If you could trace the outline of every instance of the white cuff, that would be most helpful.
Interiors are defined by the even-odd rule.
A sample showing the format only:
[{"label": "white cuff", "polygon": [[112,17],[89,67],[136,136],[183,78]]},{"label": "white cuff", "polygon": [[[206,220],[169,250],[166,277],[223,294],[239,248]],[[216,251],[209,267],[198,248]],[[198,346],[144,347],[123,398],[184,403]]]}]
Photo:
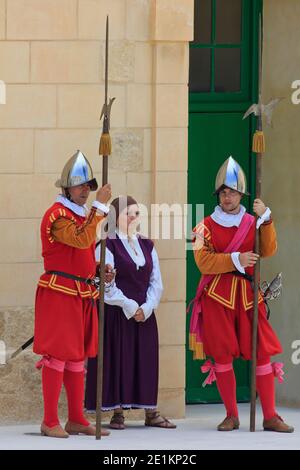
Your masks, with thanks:
[{"label": "white cuff", "polygon": [[128,320],[134,316],[139,307],[138,303],[132,299],[126,299],[124,302],[123,306],[122,308],[124,313]]},{"label": "white cuff", "polygon": [[270,208],[268,206],[265,211],[262,215],[263,216],[258,217],[256,225],[257,230],[264,222],[268,222],[270,220],[271,212]]},{"label": "white cuff", "polygon": [[143,310],[145,319],[144,321],[145,321],[150,317],[153,312],[153,310],[152,305],[147,304],[149,303],[145,303],[143,304],[139,307]]},{"label": "white cuff", "polygon": [[94,207],[98,210],[105,214],[108,214],[109,210],[106,205],[96,200],[95,200],[92,205]]},{"label": "white cuff", "polygon": [[232,261],[234,264],[237,270],[242,273],[245,274],[245,270],[243,266],[241,264],[239,260],[239,258],[240,252],[233,252],[232,254],[231,252],[231,257]]}]

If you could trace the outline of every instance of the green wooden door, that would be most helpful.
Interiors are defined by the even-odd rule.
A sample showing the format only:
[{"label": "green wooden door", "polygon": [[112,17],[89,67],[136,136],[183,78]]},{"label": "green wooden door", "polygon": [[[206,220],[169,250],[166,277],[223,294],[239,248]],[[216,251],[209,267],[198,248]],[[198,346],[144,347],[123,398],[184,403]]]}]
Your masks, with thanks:
[{"label": "green wooden door", "polygon": [[[261,4],[261,0],[195,0],[195,31],[194,42],[190,44],[189,121],[188,201],[194,208],[198,204],[204,204],[204,215],[210,215],[218,200],[213,196],[215,176],[221,164],[231,155],[241,164],[246,173],[250,192],[254,191],[255,172],[251,149],[251,138],[255,123],[253,118],[242,121],[243,114],[251,104],[257,100],[258,75],[257,71],[258,49],[258,21]],[[205,377],[200,370],[203,361],[194,361],[188,347],[188,329],[190,314],[187,318],[186,389],[186,403],[219,402],[220,398],[215,384],[202,388]],[[242,360],[235,360],[234,365],[237,382],[237,401],[248,401],[250,396],[249,383],[250,364]],[[194,297],[199,280],[200,274],[195,264],[192,251],[187,251],[187,303]],[[192,215],[192,225],[197,224],[195,209]],[[245,198],[243,203],[249,210],[251,201]]]}]

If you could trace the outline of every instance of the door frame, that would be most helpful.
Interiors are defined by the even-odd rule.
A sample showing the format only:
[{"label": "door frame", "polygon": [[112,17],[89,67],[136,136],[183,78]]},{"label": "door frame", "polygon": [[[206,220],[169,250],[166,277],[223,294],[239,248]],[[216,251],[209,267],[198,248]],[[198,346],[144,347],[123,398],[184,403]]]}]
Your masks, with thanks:
[{"label": "door frame", "polygon": [[[230,113],[235,111],[244,112],[254,103],[258,101],[259,53],[258,55],[259,43],[259,15],[263,13],[263,0],[243,0],[243,9],[246,5],[246,11],[242,10],[243,37],[245,33],[245,24],[249,34],[248,41],[248,48],[244,43],[245,50],[242,56],[241,61],[245,60],[246,54],[251,54],[251,59],[247,65],[242,68],[241,83],[241,87],[245,86],[242,92],[232,93],[189,93],[189,114],[196,113],[211,113],[226,112]],[[249,147],[249,178],[248,182],[251,195],[249,199],[248,210],[252,205],[255,193],[256,171],[255,156],[250,145]],[[191,400],[188,396],[188,391],[187,387],[188,381],[188,369],[187,365],[189,346],[189,317],[187,317],[187,323],[186,327],[187,331],[186,358],[186,402],[204,402],[201,400]],[[250,135],[249,142],[252,143],[252,136],[256,127],[256,118],[253,114],[247,119],[250,119],[249,131]],[[210,393],[212,401],[217,401],[217,396],[213,389]],[[247,394],[247,390],[244,391],[245,400],[239,401],[248,401]],[[186,263],[187,276],[186,277],[188,283],[188,260]],[[191,299],[186,299],[187,306]],[[241,41],[245,40],[244,36]],[[248,20],[248,28],[246,23]]]}]

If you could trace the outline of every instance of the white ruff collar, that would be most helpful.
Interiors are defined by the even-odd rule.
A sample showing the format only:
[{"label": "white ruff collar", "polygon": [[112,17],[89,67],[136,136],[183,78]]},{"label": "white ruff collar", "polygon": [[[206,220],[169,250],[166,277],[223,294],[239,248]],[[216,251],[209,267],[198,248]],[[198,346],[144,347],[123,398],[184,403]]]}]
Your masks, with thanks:
[{"label": "white ruff collar", "polygon": [[69,209],[78,215],[82,217],[86,217],[88,210],[87,205],[81,206],[71,201],[64,196],[62,195],[58,195],[56,199],[56,202],[58,202],[62,204]]},{"label": "white ruff collar", "polygon": [[216,206],[214,211],[211,216],[212,219],[218,224],[224,227],[232,227],[234,226],[239,227],[241,221],[246,211],[245,207],[241,205],[240,210],[238,214],[229,214],[223,211],[221,207],[220,206]]}]

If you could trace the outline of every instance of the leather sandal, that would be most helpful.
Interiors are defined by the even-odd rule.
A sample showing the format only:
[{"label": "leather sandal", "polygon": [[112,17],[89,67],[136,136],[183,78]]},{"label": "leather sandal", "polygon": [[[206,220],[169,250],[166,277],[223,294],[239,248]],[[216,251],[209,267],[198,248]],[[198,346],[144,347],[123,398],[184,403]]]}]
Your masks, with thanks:
[{"label": "leather sandal", "polygon": [[117,412],[115,413],[114,413],[110,421],[109,427],[113,429],[120,430],[124,430],[125,428],[124,420],[124,416],[122,412]]},{"label": "leather sandal", "polygon": [[160,415],[159,411],[155,411],[150,413],[147,412],[145,418],[145,426],[156,427],[170,429],[175,429],[176,427],[177,426],[166,418]]}]

